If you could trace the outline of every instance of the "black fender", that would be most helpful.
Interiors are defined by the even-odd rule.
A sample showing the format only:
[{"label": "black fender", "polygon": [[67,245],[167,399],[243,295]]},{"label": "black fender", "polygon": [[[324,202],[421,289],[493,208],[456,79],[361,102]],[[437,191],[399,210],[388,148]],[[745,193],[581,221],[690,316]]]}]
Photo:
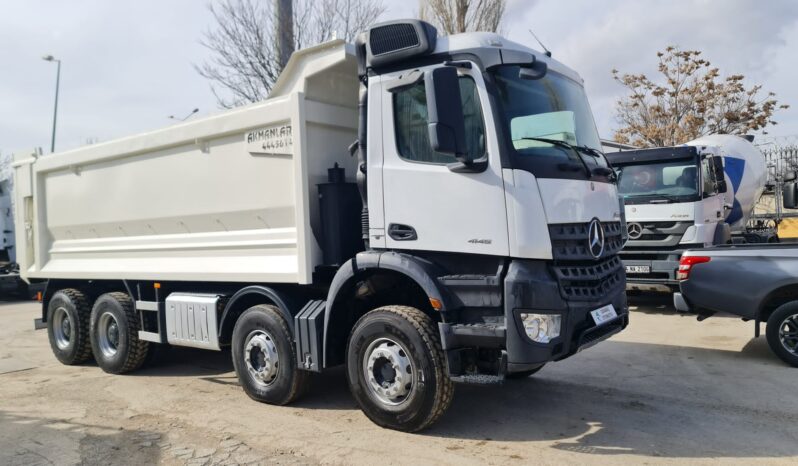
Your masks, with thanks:
[{"label": "black fender", "polygon": [[339,268],[332,281],[328,293],[324,318],[323,341],[325,368],[327,364],[328,331],[332,320],[338,311],[336,304],[338,294],[365,273],[371,270],[377,269],[394,271],[403,275],[414,281],[430,298],[438,300],[442,306],[435,311],[443,312],[456,308],[456,301],[435,278],[441,274],[436,265],[425,259],[408,254],[391,251],[365,251],[358,254]]},{"label": "black fender", "polygon": [[256,298],[256,301],[268,301],[278,308],[285,319],[291,331],[294,332],[294,314],[299,311],[299,307],[295,299],[287,294],[269,287],[261,285],[251,285],[238,290],[227,302],[221,317],[218,333],[219,332],[220,341],[224,335],[232,334],[232,330],[239,313],[238,311],[241,304]]},{"label": "black fender", "polygon": [[731,232],[730,225],[725,222],[718,222],[714,232],[713,245],[718,245],[729,244],[731,241]]}]

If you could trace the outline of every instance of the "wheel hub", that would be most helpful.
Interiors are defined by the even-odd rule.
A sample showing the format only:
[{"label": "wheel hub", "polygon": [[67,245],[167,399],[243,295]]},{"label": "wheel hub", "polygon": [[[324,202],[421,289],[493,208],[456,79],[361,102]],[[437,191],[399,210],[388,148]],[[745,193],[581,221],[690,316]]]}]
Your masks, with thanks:
[{"label": "wheel hub", "polygon": [[370,389],[377,398],[384,403],[391,405],[398,405],[407,399],[413,388],[413,368],[412,363],[404,348],[394,341],[389,339],[380,339],[371,344],[367,352],[367,356],[364,367],[364,373]]},{"label": "wheel hub", "polygon": [[70,345],[71,339],[72,327],[70,318],[65,308],[60,307],[55,310],[53,317],[53,335],[56,345],[61,349],[65,349]]},{"label": "wheel hub", "polygon": [[279,358],[274,341],[270,334],[259,330],[251,333],[247,340],[244,355],[247,370],[257,383],[266,386],[274,382],[277,376],[279,368]]},{"label": "wheel hub", "polygon": [[109,312],[105,312],[100,316],[98,324],[98,341],[101,353],[107,358],[110,358],[116,355],[119,342],[120,333],[118,323],[113,315]]},{"label": "wheel hub", "polygon": [[796,314],[786,318],[779,327],[779,337],[782,344],[786,350],[794,354],[798,354],[798,314]]}]

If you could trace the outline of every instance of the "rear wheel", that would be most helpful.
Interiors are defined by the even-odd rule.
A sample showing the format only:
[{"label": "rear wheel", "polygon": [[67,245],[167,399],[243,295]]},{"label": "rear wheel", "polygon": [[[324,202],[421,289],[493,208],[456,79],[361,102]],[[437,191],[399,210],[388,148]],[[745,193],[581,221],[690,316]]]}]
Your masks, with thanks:
[{"label": "rear wheel", "polygon": [[445,412],[452,400],[454,388],[445,371],[445,360],[434,324],[431,318],[418,309],[404,306],[386,306],[367,313],[357,322],[350,336],[347,351],[347,374],[351,392],[364,413],[374,422],[381,426],[403,431],[412,432],[426,428],[433,423]]},{"label": "rear wheel", "polygon": [[307,383],[307,372],[300,370],[297,366],[296,348],[293,344],[292,334],[285,319],[276,307],[269,305],[258,305],[248,309],[240,316],[235,325],[232,338],[232,357],[235,370],[242,388],[254,400],[271,404],[284,405],[293,401],[303,393]]},{"label": "rear wheel", "polygon": [[768,343],[772,351],[780,358],[787,363],[798,368],[798,301],[794,301],[785,304],[777,308],[770,316],[767,322],[766,335]]},{"label": "rear wheel", "polygon": [[82,363],[90,359],[92,354],[89,334],[90,308],[86,296],[77,289],[64,289],[56,292],[50,300],[47,312],[47,321],[48,337],[53,353],[60,362],[67,365],[74,365]]},{"label": "rear wheel", "polygon": [[512,380],[524,379],[540,371],[546,364],[542,364],[535,368],[523,371],[506,374],[505,378]]},{"label": "rear wheel", "polygon": [[136,314],[132,299],[126,293],[114,292],[105,294],[99,297],[92,308],[91,319],[91,340],[92,350],[96,361],[103,371],[114,374],[120,374],[132,371],[141,367],[146,359],[149,348],[149,343],[139,339],[140,322]]}]

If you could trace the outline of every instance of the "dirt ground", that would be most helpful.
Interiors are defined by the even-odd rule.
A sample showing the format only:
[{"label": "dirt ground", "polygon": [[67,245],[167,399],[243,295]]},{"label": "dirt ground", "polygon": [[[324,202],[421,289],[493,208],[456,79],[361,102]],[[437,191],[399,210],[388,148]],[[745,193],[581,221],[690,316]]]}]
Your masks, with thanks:
[{"label": "dirt ground", "polygon": [[665,300],[646,298],[633,303],[632,323],[625,332],[566,361],[551,364],[528,380],[507,382],[502,386],[458,386],[452,407],[439,423],[421,434],[405,434],[375,427],[354,405],[341,370],[315,378],[311,392],[291,407],[275,407],[252,402],[238,386],[228,354],[176,348],[157,353],[148,367],[128,376],[108,376],[93,364],[76,367],[61,366],[50,353],[46,331],[34,331],[32,319],[39,314],[37,303],[2,303],[0,307],[0,464],[247,464],[490,464],[737,463],[798,464],[798,370],[788,367],[771,355],[763,338],[753,340],[753,324],[729,317],[716,317],[700,323],[693,318],[677,315]]}]

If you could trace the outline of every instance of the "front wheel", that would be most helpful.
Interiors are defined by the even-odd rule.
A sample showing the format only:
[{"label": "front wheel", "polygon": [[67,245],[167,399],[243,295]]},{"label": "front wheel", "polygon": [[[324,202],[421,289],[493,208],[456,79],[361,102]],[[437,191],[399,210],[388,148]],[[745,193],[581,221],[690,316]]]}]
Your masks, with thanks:
[{"label": "front wheel", "polygon": [[781,305],[769,317],[767,322],[766,335],[768,343],[772,351],[781,359],[794,367],[798,367],[798,300]]},{"label": "front wheel", "polygon": [[347,375],[351,393],[367,417],[380,426],[408,432],[420,431],[436,421],[450,405],[454,390],[452,382],[445,373],[445,359],[434,324],[431,318],[418,309],[404,306],[385,306],[365,314],[355,325],[350,336],[347,348]]}]

